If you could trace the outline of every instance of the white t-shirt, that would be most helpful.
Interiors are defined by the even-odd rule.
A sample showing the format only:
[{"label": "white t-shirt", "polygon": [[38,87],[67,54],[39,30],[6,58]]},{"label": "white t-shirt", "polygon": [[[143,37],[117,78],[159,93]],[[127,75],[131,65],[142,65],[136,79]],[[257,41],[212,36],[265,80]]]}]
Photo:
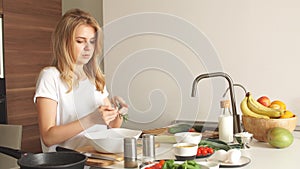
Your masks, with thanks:
[{"label": "white t-shirt", "polygon": [[[59,71],[54,67],[47,67],[42,70],[37,81],[36,88],[36,92],[34,96],[34,103],[36,103],[36,98],[41,97],[50,98],[58,103],[57,107],[56,118],[56,125],[60,125],[69,123],[95,111],[99,106],[104,104],[104,99],[109,95],[105,86],[103,93],[97,91],[95,85],[87,79],[79,82],[79,84],[77,87],[73,87],[73,90],[68,93],[67,92],[68,89],[65,83],[62,82]],[[69,148],[75,149],[81,146],[88,145],[88,141],[83,135],[85,131],[92,130],[103,130],[107,129],[106,125],[96,125],[77,135],[61,144],[59,145]],[[50,147],[46,147],[42,141],[42,148],[44,152],[51,151],[55,151],[56,144]]]}]

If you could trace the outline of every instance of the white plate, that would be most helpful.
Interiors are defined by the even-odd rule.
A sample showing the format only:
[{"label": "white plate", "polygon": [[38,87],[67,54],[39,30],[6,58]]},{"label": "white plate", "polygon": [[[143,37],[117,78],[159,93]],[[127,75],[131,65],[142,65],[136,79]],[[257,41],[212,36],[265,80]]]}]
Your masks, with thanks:
[{"label": "white plate", "polygon": [[[251,161],[251,159],[247,157],[243,156],[242,156],[238,162],[233,164],[231,163],[220,162],[219,161],[220,166],[221,169],[221,167],[224,168],[228,168],[237,167],[241,167],[246,165],[250,163]],[[218,161],[217,161],[213,159],[207,159],[207,161],[211,161],[218,162]]]},{"label": "white plate", "polygon": [[[155,163],[146,165],[139,169],[146,169],[144,168],[149,167],[157,163],[159,162],[157,162]],[[202,164],[200,164],[201,168],[202,169],[211,169],[206,166]],[[185,161],[174,161],[175,164],[181,164]],[[199,164],[199,163],[198,162],[198,164]]]}]

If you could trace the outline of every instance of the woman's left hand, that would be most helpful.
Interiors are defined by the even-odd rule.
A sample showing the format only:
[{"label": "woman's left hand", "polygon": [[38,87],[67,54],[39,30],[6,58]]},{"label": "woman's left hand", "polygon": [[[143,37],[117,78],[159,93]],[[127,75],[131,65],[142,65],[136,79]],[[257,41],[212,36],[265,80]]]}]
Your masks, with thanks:
[{"label": "woman's left hand", "polygon": [[126,105],[126,103],[122,97],[118,96],[115,96],[111,98],[111,104],[115,107],[119,109],[122,109],[120,108],[124,107],[128,108],[129,107],[127,103]]}]

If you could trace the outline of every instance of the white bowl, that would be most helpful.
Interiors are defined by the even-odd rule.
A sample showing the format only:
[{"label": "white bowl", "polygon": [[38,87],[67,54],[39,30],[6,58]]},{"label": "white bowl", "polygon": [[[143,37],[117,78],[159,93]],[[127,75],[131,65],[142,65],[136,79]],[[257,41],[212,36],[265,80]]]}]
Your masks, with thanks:
[{"label": "white bowl", "polygon": [[93,132],[89,132],[85,134],[85,137],[89,140],[90,144],[94,147],[96,151],[106,153],[123,153],[124,149],[124,145],[123,141],[125,137],[133,137],[137,139],[138,139],[142,132],[141,130],[134,130],[123,128],[113,128],[108,130]]},{"label": "white bowl", "polygon": [[250,147],[247,145],[252,141],[253,137],[253,134],[251,133],[246,132],[242,132],[240,133],[236,133],[234,136],[235,141],[236,141],[244,147],[241,148],[246,148]]},{"label": "white bowl", "polygon": [[199,144],[187,143],[178,143],[173,145],[174,151],[175,156],[177,160],[190,160],[195,158],[197,153],[198,145]]},{"label": "white bowl", "polygon": [[188,143],[199,144],[200,140],[201,142],[202,135],[201,133],[195,132],[182,132],[174,134],[175,138],[177,143]]}]

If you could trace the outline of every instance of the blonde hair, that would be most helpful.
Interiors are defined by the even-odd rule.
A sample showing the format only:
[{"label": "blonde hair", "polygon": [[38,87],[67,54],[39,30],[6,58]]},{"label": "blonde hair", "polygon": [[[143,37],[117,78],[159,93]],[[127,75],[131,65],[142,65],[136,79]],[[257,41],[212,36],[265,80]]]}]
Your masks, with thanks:
[{"label": "blonde hair", "polygon": [[79,9],[71,9],[65,13],[61,19],[58,23],[52,35],[53,59],[52,66],[54,66],[59,70],[61,79],[67,84],[69,93],[73,88],[74,82],[74,67],[77,59],[74,53],[75,33],[76,29],[81,25],[88,25],[94,28],[96,33],[95,38],[96,42],[95,45],[95,49],[92,57],[88,63],[84,65],[83,69],[87,76],[95,85],[97,90],[103,92],[105,81],[104,76],[100,68],[100,59],[102,55],[103,37],[102,30],[99,25],[95,18],[88,13]]}]

